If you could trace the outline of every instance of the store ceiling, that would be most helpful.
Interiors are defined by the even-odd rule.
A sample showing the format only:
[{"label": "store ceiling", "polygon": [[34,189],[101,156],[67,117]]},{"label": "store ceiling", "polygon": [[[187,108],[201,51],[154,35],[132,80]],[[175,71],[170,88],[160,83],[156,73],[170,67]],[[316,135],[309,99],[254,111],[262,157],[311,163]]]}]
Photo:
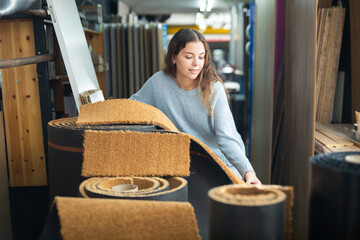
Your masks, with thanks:
[{"label": "store ceiling", "polygon": [[[138,14],[147,14],[156,15],[161,14],[182,13],[195,13],[199,10],[200,4],[200,0],[121,0],[126,4]],[[252,2],[255,0],[214,0],[214,4],[212,12],[228,12],[230,7],[236,4],[241,2],[246,3]]]}]

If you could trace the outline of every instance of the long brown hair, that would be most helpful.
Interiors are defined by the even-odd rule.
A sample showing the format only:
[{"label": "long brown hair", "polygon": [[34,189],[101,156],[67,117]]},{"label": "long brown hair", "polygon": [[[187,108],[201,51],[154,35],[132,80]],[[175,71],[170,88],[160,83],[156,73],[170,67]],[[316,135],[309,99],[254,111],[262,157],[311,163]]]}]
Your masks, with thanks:
[{"label": "long brown hair", "polygon": [[218,81],[222,82],[216,72],[212,62],[211,54],[209,46],[204,37],[201,33],[196,30],[188,28],[180,29],[172,38],[168,46],[168,50],[165,59],[165,66],[164,73],[171,75],[172,77],[176,77],[176,66],[173,62],[173,57],[179,54],[180,50],[184,48],[188,42],[196,42],[200,41],[204,44],[205,52],[205,58],[204,65],[202,70],[197,78],[198,82],[198,89],[201,89],[204,107],[206,112],[211,116],[214,114],[212,106],[212,100],[214,93],[214,91],[211,86],[213,82],[214,83]]}]

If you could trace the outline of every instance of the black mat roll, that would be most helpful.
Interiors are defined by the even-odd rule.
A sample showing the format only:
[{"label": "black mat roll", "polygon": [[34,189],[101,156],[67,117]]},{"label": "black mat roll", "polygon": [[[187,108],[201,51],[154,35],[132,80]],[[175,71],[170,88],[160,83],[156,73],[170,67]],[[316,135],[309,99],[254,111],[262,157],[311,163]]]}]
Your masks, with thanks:
[{"label": "black mat roll", "polygon": [[360,152],[338,152],[336,153],[328,153],[316,155],[310,158],[311,166],[311,182],[310,195],[309,218],[309,239],[360,239],[360,160],[359,162]]},{"label": "black mat roll", "polygon": [[152,125],[91,125],[83,125],[79,126],[75,125],[76,117],[72,118],[66,118],[50,121],[48,124],[48,157],[49,161],[48,165],[49,173],[49,184],[50,194],[52,198],[55,196],[77,196],[79,184],[87,178],[81,177],[81,171],[83,159],[83,139],[85,130],[94,130],[111,131],[118,130],[141,131],[152,130],[156,131],[159,127]]},{"label": "black mat roll", "polygon": [[[79,191],[81,196],[87,198],[108,198],[123,199],[146,200],[169,201],[177,201],[184,202],[188,201],[188,185],[186,179],[179,177],[169,177],[165,178],[153,177],[104,177],[94,177],[86,180],[79,185]],[[111,188],[119,184],[131,184],[138,186],[138,191],[120,192]]]},{"label": "black mat roll", "polygon": [[284,239],[285,230],[285,205],[286,195],[279,190],[262,188],[254,186],[243,185],[227,185],[214,188],[209,191],[210,206],[209,223],[209,240],[224,239],[246,239]]}]

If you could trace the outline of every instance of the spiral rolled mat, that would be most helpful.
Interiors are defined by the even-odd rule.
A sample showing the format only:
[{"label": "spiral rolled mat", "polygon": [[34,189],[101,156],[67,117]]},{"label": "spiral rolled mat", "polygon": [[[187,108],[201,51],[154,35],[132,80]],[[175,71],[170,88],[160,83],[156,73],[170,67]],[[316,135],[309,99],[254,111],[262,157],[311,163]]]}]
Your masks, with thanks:
[{"label": "spiral rolled mat", "polygon": [[[209,192],[210,205],[209,226],[209,239],[285,239],[285,229],[286,209],[286,194],[282,191],[280,187],[269,186],[265,187],[261,187],[245,185],[226,185],[211,189]],[[291,190],[284,188],[283,190],[289,192],[291,197],[292,188]]]},{"label": "spiral rolled mat", "polygon": [[310,158],[311,166],[311,180],[310,195],[309,218],[309,239],[360,239],[360,152],[338,152],[336,153],[328,153],[316,155]]},{"label": "spiral rolled mat", "polygon": [[50,121],[48,124],[48,147],[49,169],[49,188],[52,198],[57,195],[64,196],[77,196],[78,192],[78,186],[85,178],[81,177],[81,172],[83,160],[83,144],[84,132],[88,130],[115,131],[156,131],[157,127],[154,125],[92,125],[94,126],[85,125],[77,126],[75,123],[78,118],[66,118]]},{"label": "spiral rolled mat", "polygon": [[[88,179],[81,183],[79,190],[81,196],[87,198],[110,198],[123,199],[146,200],[169,201],[180,201],[184,202],[188,200],[187,195],[187,181],[180,177],[170,177],[166,178],[152,177],[110,177],[106,178],[94,177]],[[125,184],[130,184],[137,187],[137,190],[131,191],[120,191],[113,188]]]},{"label": "spiral rolled mat", "polygon": [[[55,205],[52,209],[51,217],[52,225],[48,224],[44,230],[40,239],[89,240],[95,239],[134,240],[153,239],[162,240],[175,239],[184,240],[182,239],[196,240],[200,239],[199,231],[197,225],[193,208],[190,203],[182,202],[149,201],[135,200],[101,199],[83,198],[55,197]],[[61,227],[59,232],[59,224]]]}]

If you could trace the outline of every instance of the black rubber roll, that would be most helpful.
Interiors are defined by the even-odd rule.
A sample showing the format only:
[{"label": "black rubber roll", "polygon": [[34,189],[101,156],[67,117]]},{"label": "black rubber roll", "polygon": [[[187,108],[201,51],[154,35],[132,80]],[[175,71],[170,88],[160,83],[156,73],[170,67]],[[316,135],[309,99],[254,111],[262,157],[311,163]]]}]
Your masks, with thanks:
[{"label": "black rubber roll", "polygon": [[[184,178],[178,177],[169,177],[165,178],[153,177],[95,177],[84,180],[79,187],[80,196],[87,198],[104,198],[127,199],[146,200],[169,201],[173,201],[186,202],[188,199],[187,182]],[[138,187],[138,189],[134,191],[125,191],[125,192],[113,190],[113,187],[124,184],[132,184]]]},{"label": "black rubber roll", "polygon": [[254,240],[259,239],[284,239],[285,219],[285,205],[286,195],[279,190],[262,188],[241,184],[243,185],[227,185],[214,188],[209,191],[210,204],[209,227],[209,239],[212,240],[222,239],[226,240],[239,239],[245,240],[250,239]]},{"label": "black rubber roll", "polygon": [[81,177],[81,171],[83,159],[83,139],[85,130],[97,130],[110,131],[119,130],[142,131],[151,130],[155,131],[160,128],[154,125],[91,125],[93,126],[85,125],[76,126],[75,124],[77,117],[73,118],[66,118],[50,121],[48,124],[48,147],[49,169],[49,184],[50,194],[52,198],[55,196],[77,196],[78,192],[78,187],[85,178]]},{"label": "black rubber roll", "polygon": [[328,153],[316,155],[310,158],[311,166],[311,182],[310,195],[309,218],[309,239],[360,239],[360,152],[339,152],[337,153]]}]

